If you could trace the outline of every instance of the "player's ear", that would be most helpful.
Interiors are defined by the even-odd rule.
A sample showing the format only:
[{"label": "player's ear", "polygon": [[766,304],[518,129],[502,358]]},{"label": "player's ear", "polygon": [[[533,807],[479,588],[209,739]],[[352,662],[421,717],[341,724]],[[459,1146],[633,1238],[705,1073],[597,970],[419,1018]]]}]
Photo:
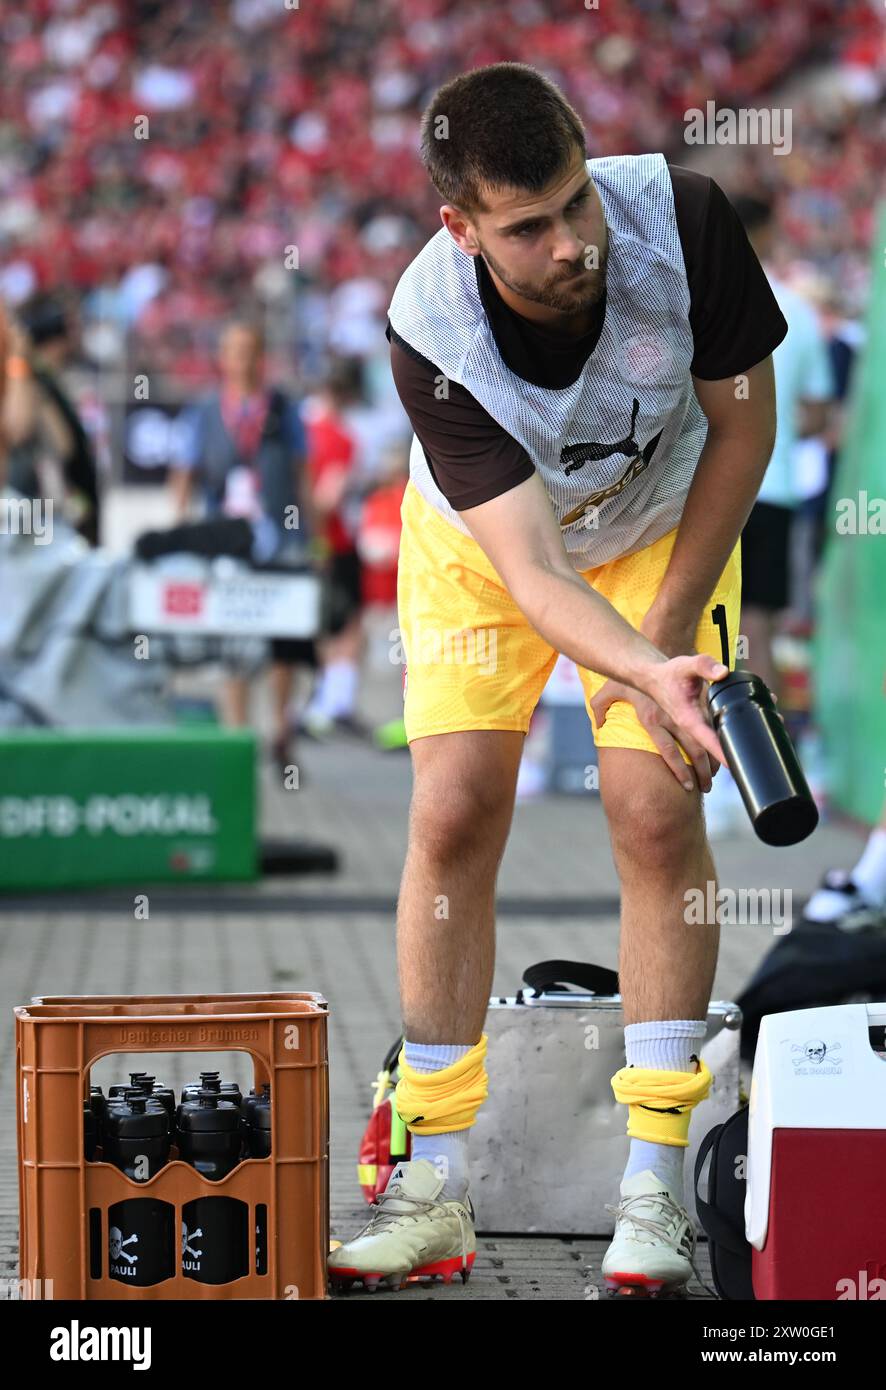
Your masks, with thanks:
[{"label": "player's ear", "polygon": [[440,208],[441,221],[460,249],[467,254],[473,256],[479,254],[480,248],[471,225],[462,211],[454,206],[447,204]]}]

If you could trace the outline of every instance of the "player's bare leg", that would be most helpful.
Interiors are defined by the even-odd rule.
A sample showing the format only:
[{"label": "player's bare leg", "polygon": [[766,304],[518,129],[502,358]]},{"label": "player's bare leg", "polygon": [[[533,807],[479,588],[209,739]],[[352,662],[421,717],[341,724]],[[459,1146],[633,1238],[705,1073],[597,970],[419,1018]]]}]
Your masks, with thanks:
[{"label": "player's bare leg", "polygon": [[629,1296],[684,1293],[692,1270],[696,1236],[684,1205],[683,1160],[691,1108],[707,1094],[710,1074],[697,1059],[703,1042],[719,943],[718,923],[694,922],[688,890],[699,889],[706,903],[708,881],[716,888],[715,869],[705,833],[700,791],[683,790],[660,756],[639,750],[604,748],[599,750],[601,792],[622,893],[619,973],[625,1024],[626,1065],[612,1080],[617,1098],[628,1104],[630,1150],[617,1208],[614,1238],[603,1259],[602,1273],[610,1293]]},{"label": "player's bare leg", "polygon": [[358,1278],[371,1290],[383,1282],[401,1288],[410,1280],[468,1278],[477,1251],[468,1188],[467,1144],[473,1119],[486,1091],[484,1022],[492,985],[495,951],[494,897],[497,873],[511,822],[523,734],[512,732],[479,731],[430,736],[412,741],[414,780],[408,847],[398,906],[398,960],[405,1045],[395,1104],[411,1131],[411,1160],[396,1166],[365,1228],[329,1256],[330,1275],[338,1287],[347,1288]]},{"label": "player's bare leg", "polygon": [[601,799],[606,813],[614,858],[621,885],[621,926],[619,972],[625,1024],[656,1019],[707,1017],[719,945],[719,925],[687,925],[687,891],[716,879],[716,871],[705,831],[700,791],[684,791],[659,755],[633,749],[601,748],[599,754]]},{"label": "player's bare leg", "polygon": [[398,902],[397,949],[402,1015],[406,1038],[417,1043],[476,1043],[482,1031],[491,991],[495,952],[494,901],[496,878],[512,819],[517,775],[525,736],[518,732],[473,731],[424,737],[411,742],[414,776],[407,854]]}]

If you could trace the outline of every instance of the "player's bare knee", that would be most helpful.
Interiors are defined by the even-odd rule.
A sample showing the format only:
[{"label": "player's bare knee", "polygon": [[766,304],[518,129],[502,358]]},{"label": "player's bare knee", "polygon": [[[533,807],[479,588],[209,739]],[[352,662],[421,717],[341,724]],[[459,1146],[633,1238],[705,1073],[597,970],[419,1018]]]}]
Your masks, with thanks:
[{"label": "player's bare knee", "polygon": [[503,850],[509,829],[513,806],[513,789],[506,783],[473,774],[460,777],[431,777],[415,788],[410,819],[410,841],[441,864],[475,861],[479,858],[495,860]]},{"label": "player's bare knee", "polygon": [[697,851],[704,834],[699,794],[686,792],[674,782],[676,795],[663,795],[661,786],[643,785],[631,789],[627,787],[607,799],[605,806],[614,858],[621,872],[628,868],[632,875],[666,875],[676,870],[686,855]]}]

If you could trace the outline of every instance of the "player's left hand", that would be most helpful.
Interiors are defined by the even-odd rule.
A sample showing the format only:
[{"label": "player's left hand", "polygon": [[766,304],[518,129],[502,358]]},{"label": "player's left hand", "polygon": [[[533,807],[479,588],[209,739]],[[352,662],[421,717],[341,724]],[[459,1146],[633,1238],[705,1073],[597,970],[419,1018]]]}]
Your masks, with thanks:
[{"label": "player's left hand", "polygon": [[[685,731],[690,728],[700,732],[701,725],[710,727],[710,737],[714,738],[711,718],[704,698],[705,682],[690,671],[674,671],[673,675],[680,675],[679,719],[673,710],[665,708],[649,695],[612,679],[607,680],[590,702],[597,729],[604,724],[610,706],[617,701],[625,701],[633,706],[641,725],[653,740],[666,765],[681,784],[689,791],[697,784],[702,793],[710,790],[714,773],[719,764],[697,739]],[[680,752],[682,747],[692,762],[688,766]],[[669,665],[658,669],[665,671],[676,664],[673,658]],[[693,658],[681,658],[687,667]]]},{"label": "player's left hand", "polygon": [[[697,653],[697,630],[701,615],[672,612],[657,610],[654,603],[640,625],[640,631],[660,650],[670,658]],[[707,702],[707,689],[705,686],[700,697],[700,705],[705,722],[713,724]],[[708,755],[708,773],[711,781],[718,771],[721,765],[716,759]],[[711,784],[709,780],[705,786],[700,782],[703,791],[709,790]]]}]

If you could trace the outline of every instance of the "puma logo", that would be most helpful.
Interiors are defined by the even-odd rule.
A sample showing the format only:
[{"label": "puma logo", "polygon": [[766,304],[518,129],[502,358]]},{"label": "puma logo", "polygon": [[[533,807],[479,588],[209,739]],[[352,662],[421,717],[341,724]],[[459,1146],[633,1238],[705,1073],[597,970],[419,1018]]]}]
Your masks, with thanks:
[{"label": "puma logo", "polygon": [[634,433],[640,402],[634,397],[632,409],[629,433],[623,440],[611,445],[607,445],[595,442],[579,443],[564,449],[561,454],[561,463],[566,462],[565,472],[567,475],[583,466],[588,461],[599,461],[618,453],[633,458],[640,452]]},{"label": "puma logo", "polygon": [[632,407],[629,431],[623,439],[613,444],[604,444],[596,442],[584,442],[569,446],[561,452],[561,463],[566,463],[565,470],[566,475],[584,466],[587,462],[599,461],[620,453],[630,459],[627,469],[616,482],[593,492],[561,519],[560,526],[564,527],[580,520],[590,509],[595,508],[621,491],[643,471],[647,468],[660,439],[662,430],[641,449],[634,434],[639,410],[639,401],[634,397]]}]

